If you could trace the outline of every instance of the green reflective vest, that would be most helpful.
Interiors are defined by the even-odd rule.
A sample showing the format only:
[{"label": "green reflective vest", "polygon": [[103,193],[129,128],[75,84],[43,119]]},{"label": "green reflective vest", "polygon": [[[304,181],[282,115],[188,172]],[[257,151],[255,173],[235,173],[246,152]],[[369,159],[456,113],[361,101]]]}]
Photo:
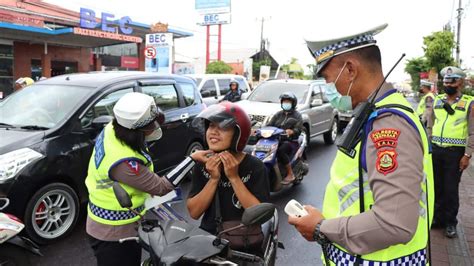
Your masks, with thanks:
[{"label": "green reflective vest", "polygon": [[[138,169],[138,162],[148,166],[153,172],[153,166],[152,161],[149,155],[145,153],[141,154],[133,150],[116,138],[111,122],[106,126],[97,139],[93,153],[89,163],[88,174],[85,182],[89,193],[88,215],[95,221],[103,224],[114,225],[125,225],[137,221],[140,217],[128,210],[121,207],[113,191],[112,186],[114,181],[109,177],[109,172],[111,168],[125,161],[129,161],[130,167]],[[130,196],[132,201],[132,208],[139,213],[144,214],[144,202],[148,194],[125,184],[119,184],[125,189]]]},{"label": "green reflective vest", "polygon": [[473,100],[472,96],[462,95],[457,102],[451,105],[452,109],[455,111],[453,115],[449,115],[447,111],[443,107],[446,94],[436,96],[434,106],[435,121],[432,130],[432,143],[442,147],[458,146],[463,147],[467,146],[468,130],[468,113],[470,104]]},{"label": "green reflective vest", "polygon": [[428,93],[422,97],[417,108],[416,112],[418,115],[419,116],[423,115],[424,111],[425,113],[426,105],[426,98],[428,97],[432,97],[430,98],[434,99],[434,94],[430,92]]},{"label": "green reflective vest", "polygon": [[[427,135],[419,119],[415,114],[399,108],[385,109],[392,113],[394,111],[411,123],[417,128],[422,140],[424,151],[424,180],[421,184],[419,217],[416,232],[413,237],[408,243],[394,245],[360,257],[363,261],[363,265],[399,265],[405,260],[412,262],[419,261],[427,262],[427,256],[428,228],[431,224],[434,205],[433,173],[430,149]],[[353,159],[339,150],[331,168],[330,176],[330,180],[326,188],[323,206],[323,215],[328,219],[358,215],[360,213],[359,184],[359,155],[361,143],[356,146],[356,155]],[[329,245],[327,252],[331,265],[349,265],[348,262],[353,262],[357,259],[355,255],[350,253],[343,247],[333,243]],[[393,93],[383,99],[375,105],[378,107],[389,104],[396,104],[410,107],[410,104],[398,93]],[[365,210],[370,210],[374,202],[373,195],[368,183],[367,173],[364,171],[364,187],[363,185]],[[378,109],[375,114],[382,114],[384,109]],[[429,202],[427,205],[426,194],[427,190]],[[376,262],[382,262],[378,264]]]}]

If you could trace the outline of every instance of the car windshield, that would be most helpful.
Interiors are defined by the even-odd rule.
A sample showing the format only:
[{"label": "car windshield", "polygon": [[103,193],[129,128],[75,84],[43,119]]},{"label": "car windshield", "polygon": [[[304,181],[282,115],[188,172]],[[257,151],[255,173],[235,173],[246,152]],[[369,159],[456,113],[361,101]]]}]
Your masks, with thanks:
[{"label": "car windshield", "polygon": [[84,99],[91,90],[89,88],[81,87],[57,85],[38,85],[40,84],[27,87],[9,96],[0,103],[0,125],[9,125],[15,127],[23,127],[31,129],[43,129],[55,127],[60,122]]},{"label": "car windshield", "polygon": [[249,101],[266,102],[271,103],[280,103],[279,97],[282,93],[287,92],[293,92],[297,97],[299,105],[300,104],[304,103],[307,97],[309,89],[309,84],[280,83],[273,82],[266,82],[257,87],[252,94],[248,98]]}]

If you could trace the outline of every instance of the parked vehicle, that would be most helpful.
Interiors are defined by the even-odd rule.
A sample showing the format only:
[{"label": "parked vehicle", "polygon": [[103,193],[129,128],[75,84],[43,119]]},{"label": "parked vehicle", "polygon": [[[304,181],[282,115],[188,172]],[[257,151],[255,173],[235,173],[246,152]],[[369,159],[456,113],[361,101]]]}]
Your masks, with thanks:
[{"label": "parked vehicle", "polygon": [[[24,237],[19,236],[19,233],[24,229],[24,224],[16,217],[6,213],[0,212],[0,261],[0,265],[25,266],[30,265],[30,263],[27,256],[25,256],[25,252],[29,252],[42,257],[38,247],[30,240]],[[0,211],[4,210],[9,204],[9,198],[0,198]]]},{"label": "parked vehicle", "polygon": [[261,84],[249,95],[248,99],[236,103],[240,106],[249,114],[252,121],[260,122],[261,126],[265,126],[271,119],[274,114],[281,110],[281,106],[279,97],[282,93],[290,91],[294,93],[298,99],[298,103],[296,108],[301,114],[303,118],[304,131],[309,144],[310,139],[323,133],[325,144],[333,144],[337,138],[339,116],[337,110],[334,109],[324,95],[322,89],[324,81],[320,80],[270,80]]},{"label": "parked vehicle", "polygon": [[[163,220],[153,207],[140,219],[138,231],[138,237],[134,237],[120,240],[120,242],[129,241],[137,241],[150,255],[143,263],[143,265],[199,265],[203,264],[226,265],[237,265],[236,261],[254,263],[256,263],[251,265],[274,265],[278,246],[278,217],[275,204],[267,203],[262,203],[245,210],[241,220],[242,224],[233,228],[228,229],[215,236],[201,229],[182,220],[174,219],[169,219]],[[262,257],[253,254],[236,251],[230,249],[228,241],[220,237],[225,232],[231,232],[243,227],[257,224],[262,226],[264,237],[262,245]],[[130,210],[132,206],[131,198],[121,186],[119,183],[115,182],[113,188],[116,196],[121,206]]]},{"label": "parked vehicle", "polygon": [[158,141],[150,144],[150,148],[156,169],[160,173],[165,172],[181,161],[184,156],[203,147],[203,134],[191,126],[191,122],[205,107],[193,81],[189,78],[173,75],[160,75],[142,72],[94,72],[96,73],[65,75],[44,80],[12,94],[0,103],[0,194],[8,196],[12,201],[7,210],[22,219],[26,226],[25,230],[34,242],[45,243],[65,236],[73,229],[79,215],[80,203],[87,202],[87,190],[84,183],[95,139],[105,124],[111,121],[114,105],[123,94],[134,91],[146,93],[154,97],[158,106],[165,112],[166,122],[162,125],[163,137]]},{"label": "parked vehicle", "polygon": [[[277,152],[280,142],[288,138],[288,136],[284,130],[276,127],[262,127],[256,131],[257,143],[253,146],[252,153],[255,156],[263,162],[267,168],[269,175],[271,190],[273,192],[281,190],[283,186],[282,186],[281,182],[287,174],[285,166],[278,163],[277,158]],[[308,173],[309,168],[304,158],[304,153],[307,146],[307,139],[304,131],[299,137],[298,142],[298,146],[290,161],[295,177],[293,184],[295,185],[299,184]]]},{"label": "parked vehicle", "polygon": [[187,75],[195,80],[198,90],[201,94],[204,102],[207,106],[218,103],[225,95],[230,89],[229,84],[232,79],[236,80],[239,84],[239,88],[242,92],[242,98],[245,99],[249,95],[250,91],[250,87],[245,77],[239,75],[227,74],[207,74],[199,75],[193,74],[195,75]]}]

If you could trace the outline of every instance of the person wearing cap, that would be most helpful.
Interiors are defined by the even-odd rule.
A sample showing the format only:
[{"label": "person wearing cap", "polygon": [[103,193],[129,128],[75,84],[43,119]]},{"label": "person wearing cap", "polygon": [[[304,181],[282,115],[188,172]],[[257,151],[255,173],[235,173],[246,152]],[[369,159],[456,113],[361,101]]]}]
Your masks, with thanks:
[{"label": "person wearing cap", "polygon": [[434,95],[431,91],[432,85],[434,85],[430,82],[421,79],[420,83],[420,87],[419,92],[422,97],[420,100],[416,111],[421,120],[424,125],[426,125],[426,121],[431,118],[429,118],[430,113],[429,111],[431,108],[434,101]]},{"label": "person wearing cap", "polygon": [[22,89],[33,84],[34,84],[34,80],[28,77],[21,77],[15,81],[15,89],[18,90]]},{"label": "person wearing cap", "polygon": [[445,228],[445,235],[451,238],[456,237],[457,215],[459,207],[459,184],[463,171],[468,167],[474,148],[474,126],[473,97],[462,93],[464,79],[466,76],[462,70],[453,66],[449,66],[442,69],[440,73],[443,77],[444,93],[439,95],[435,98],[434,106],[430,109],[432,114],[427,127],[432,128],[431,139],[433,146],[433,164],[435,184],[435,210],[434,214],[433,227]]},{"label": "person wearing cap", "polygon": [[[322,212],[311,206],[304,206],[309,214],[301,217],[289,216],[289,223],[294,225],[304,238],[310,241],[317,241],[323,248],[323,262],[332,265],[399,265],[403,262],[409,264],[424,265],[428,262],[427,247],[433,202],[432,165],[428,139],[421,122],[405,98],[388,84],[384,83],[385,79],[382,70],[380,51],[373,36],[386,28],[387,24],[357,34],[318,41],[308,41],[308,46],[317,63],[316,75],[324,77],[327,83],[325,90],[328,99],[338,110],[349,110],[358,106],[354,111],[355,118],[345,132],[351,132],[355,123],[363,128],[352,136],[343,135],[338,141],[338,150],[330,172],[330,179],[325,192]],[[349,150],[345,146],[350,137],[354,137]]]},{"label": "person wearing cap", "polygon": [[[155,141],[161,138],[162,133],[160,125],[164,120],[164,115],[156,105],[153,98],[145,94],[133,92],[126,94],[120,98],[113,108],[115,119],[107,125],[97,138],[93,152],[89,163],[88,174],[85,182],[89,193],[88,211],[86,229],[98,265],[140,265],[141,259],[141,247],[136,241],[129,241],[118,243],[120,239],[137,236],[137,222],[141,217],[136,213],[145,214],[144,202],[148,195],[165,195],[176,187],[195,163],[194,160],[205,162],[208,151],[202,151],[194,153],[177,166],[174,170],[162,178],[154,173],[153,162],[145,141]],[[131,197],[133,211],[121,207],[113,192],[113,185],[116,181]]]},{"label": "person wearing cap", "polygon": [[223,101],[236,102],[241,100],[242,93],[240,89],[239,88],[239,83],[234,79],[233,78],[230,82],[229,86],[230,90],[229,90],[221,101],[221,102]]}]

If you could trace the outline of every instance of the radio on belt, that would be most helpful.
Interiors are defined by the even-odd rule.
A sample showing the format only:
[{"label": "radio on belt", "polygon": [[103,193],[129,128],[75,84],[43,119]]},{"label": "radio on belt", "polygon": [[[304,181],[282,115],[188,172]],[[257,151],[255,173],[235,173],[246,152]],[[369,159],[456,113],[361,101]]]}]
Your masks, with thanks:
[{"label": "radio on belt", "polygon": [[300,217],[308,215],[308,213],[301,204],[297,201],[293,199],[292,199],[286,205],[284,210],[287,215],[291,216]]}]

